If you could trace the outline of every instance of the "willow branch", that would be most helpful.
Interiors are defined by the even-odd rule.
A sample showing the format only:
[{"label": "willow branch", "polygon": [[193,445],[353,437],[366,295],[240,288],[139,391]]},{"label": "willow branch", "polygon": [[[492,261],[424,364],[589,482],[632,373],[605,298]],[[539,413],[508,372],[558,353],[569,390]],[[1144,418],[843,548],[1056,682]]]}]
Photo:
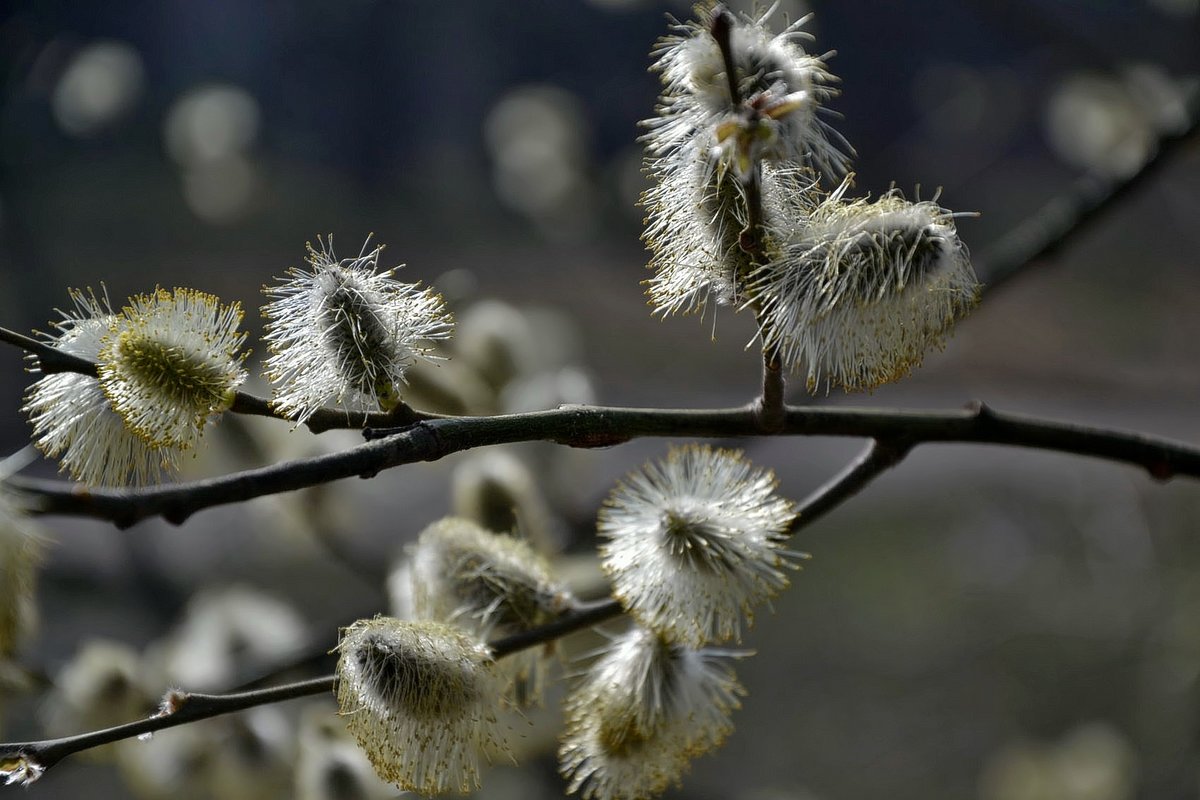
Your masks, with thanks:
[{"label": "willow branch", "polygon": [[[25,769],[15,780],[31,782],[66,757],[78,752],[170,728],[260,706],[335,691],[336,675],[328,675],[269,688],[223,694],[210,694],[172,691],[165,702],[171,710],[136,721],[101,730],[65,737],[40,741],[0,744],[0,770]],[[616,617],[623,611],[616,600],[605,600],[594,603],[583,604],[554,622],[488,643],[495,658],[500,659],[525,649],[549,642]]]},{"label": "willow branch", "polygon": [[785,403],[785,385],[780,354],[777,347],[768,347],[764,342],[762,353],[762,380],[760,394],[754,406],[761,427],[764,433],[773,433],[781,431],[785,421],[787,410]]},{"label": "willow branch", "polygon": [[21,762],[27,764],[25,775],[16,779],[28,783],[69,755],[118,741],[258,706],[332,691],[334,684],[333,675],[275,687],[227,694],[212,694],[176,692],[171,696],[172,711],[114,727],[56,739],[0,745],[0,768],[9,769]]},{"label": "willow branch", "polygon": [[976,402],[964,410],[944,411],[787,407],[778,434],[764,434],[754,407],[723,409],[654,409],[566,406],[553,410],[485,417],[433,419],[398,430],[366,431],[371,440],[341,452],[299,459],[198,481],[134,489],[94,489],[64,481],[13,477],[6,484],[23,494],[32,513],[92,517],[126,527],[154,516],[179,525],[197,511],[354,477],[370,478],[383,470],[485,446],[530,441],[547,441],[574,447],[604,447],[646,437],[726,438],[774,435],[876,438],[915,446],[927,443],[981,443],[1023,447],[1093,457],[1140,466],[1159,481],[1176,476],[1200,477],[1200,448],[1189,444],[1140,434],[1000,412]]},{"label": "willow branch", "polygon": [[38,359],[40,371],[48,374],[64,372],[73,372],[96,378],[98,373],[96,364],[89,360],[60,350],[43,341],[5,328],[0,327],[0,341],[21,348]]},{"label": "willow branch", "polygon": [[903,460],[912,447],[899,440],[874,439],[858,457],[798,505],[788,532],[793,534],[812,523],[857,494],[878,476]]},{"label": "willow branch", "polygon": [[[171,711],[107,729],[54,739],[0,745],[0,768],[16,771],[17,779],[30,782],[69,755],[118,741],[250,708],[335,691],[336,676],[328,675],[268,688],[222,694],[172,692],[170,699]],[[901,460],[910,448],[900,440],[888,441],[876,440],[849,466],[799,504],[790,532],[794,533],[850,498],[874,478]],[[529,648],[544,644],[612,619],[624,612],[618,600],[606,599],[578,605],[559,619],[545,625],[496,640],[488,645],[495,658],[500,659]]]},{"label": "willow branch", "polygon": [[[303,424],[314,434],[337,429],[350,429],[357,430],[369,427],[403,425],[423,420],[440,418],[440,415],[418,411],[402,402],[389,412],[354,412],[329,408],[317,409]],[[230,410],[231,412],[245,415],[269,417],[290,422],[295,421],[278,413],[268,400],[238,391]]]},{"label": "willow branch", "polygon": [[[32,781],[68,755],[114,742],[254,707],[335,691],[336,676],[330,675],[268,688],[222,694],[172,692],[169,701],[171,711],[115,727],[56,739],[0,745],[0,766],[27,765],[25,776],[33,775]],[[800,504],[791,529],[793,533],[847,500],[876,476],[903,458],[908,447],[877,440],[845,470]],[[612,619],[624,612],[618,600],[606,599],[579,605],[559,619],[545,625],[496,640],[488,645],[495,658],[500,659],[529,648],[549,643],[570,634]]]},{"label": "willow branch", "polygon": [[[439,415],[417,411],[401,402],[394,410],[384,413],[355,412],[333,409],[318,409],[304,423],[314,434],[336,429],[357,429],[407,424],[423,420],[439,418]],[[69,372],[97,378],[98,370],[96,363],[88,359],[59,350],[47,342],[4,328],[0,326],[0,341],[20,348],[37,358],[39,370],[46,374]],[[269,417],[290,422],[294,421],[279,413],[268,400],[238,391],[229,411],[243,415]]]},{"label": "willow branch", "polygon": [[578,604],[574,610],[553,622],[497,640],[489,645],[495,658],[499,659],[520,651],[556,640],[571,633],[591,627],[614,618],[623,613],[622,605],[615,599],[606,599],[594,602]]},{"label": "willow branch", "polygon": [[1185,101],[1188,121],[1180,130],[1163,134],[1158,140],[1157,147],[1140,169],[1128,176],[1117,179],[1091,174],[1079,178],[1068,192],[1056,197],[994,243],[974,261],[988,291],[994,291],[1027,268],[1054,254],[1071,239],[1097,224],[1121,201],[1143,187],[1155,176],[1160,174],[1171,160],[1200,136],[1200,91],[1192,91]]},{"label": "willow branch", "polygon": [[[763,208],[760,165],[755,161],[748,174],[740,177],[741,195],[745,205],[745,227],[739,235],[739,248],[750,257],[752,267],[767,262],[763,245]],[[763,342],[762,353],[762,386],[755,406],[763,432],[772,432],[779,429],[785,413],[784,402],[785,385],[778,349]],[[748,122],[755,126],[762,121],[758,111],[743,102],[731,40],[734,17],[723,5],[717,5],[712,12],[709,30],[721,53],[732,109],[737,113],[746,114]],[[756,303],[751,303],[757,313],[760,306]]]}]

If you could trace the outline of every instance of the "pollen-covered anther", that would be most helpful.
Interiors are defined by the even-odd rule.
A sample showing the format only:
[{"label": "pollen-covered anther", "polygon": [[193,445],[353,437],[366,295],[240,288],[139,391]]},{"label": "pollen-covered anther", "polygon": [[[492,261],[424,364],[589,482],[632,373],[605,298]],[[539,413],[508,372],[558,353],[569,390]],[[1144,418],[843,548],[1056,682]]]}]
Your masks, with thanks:
[{"label": "pollen-covered anther", "polygon": [[197,443],[208,421],[229,407],[246,375],[241,366],[246,354],[237,352],[246,335],[237,329],[243,315],[239,304],[222,305],[217,297],[191,289],[179,288],[131,297],[127,306],[113,318],[98,354],[99,383],[112,407],[129,428],[155,448],[190,448]]},{"label": "pollen-covered anther", "polygon": [[793,517],[792,503],[774,495],[775,480],[771,472],[754,468],[738,453],[698,445],[672,450],[665,460],[632,474],[611,493],[599,515],[598,530],[605,542],[599,547],[605,569],[613,583],[615,595],[640,623],[672,640],[693,646],[740,637],[743,617],[751,621],[753,608],[787,586],[792,553],[783,548],[787,528]]},{"label": "pollen-covered anther", "polygon": [[494,710],[500,702],[500,685],[489,649],[457,628],[436,622],[406,622],[384,616],[358,622],[344,630],[339,646],[337,697],[341,714],[347,718],[347,726],[381,777],[403,789],[429,794],[469,791],[479,785],[478,755],[482,746],[506,747],[498,735]]},{"label": "pollen-covered anther", "polygon": [[657,116],[646,121],[647,171],[654,183],[641,200],[648,217],[643,238],[652,254],[647,292],[655,313],[664,315],[706,310],[708,301],[739,306],[745,299],[743,282],[756,263],[741,243],[741,235],[751,223],[745,186],[757,183],[762,210],[758,233],[767,238],[795,226],[795,214],[779,214],[794,196],[807,192],[816,184],[819,170],[835,176],[845,173],[851,147],[819,117],[825,103],[834,96],[836,79],[826,70],[822,57],[809,56],[801,45],[803,19],[776,35],[766,28],[767,13],[759,17],[729,16],[729,48],[735,72],[736,97],[732,97],[725,59],[706,19],[677,26],[675,33],[661,40],[653,52],[663,85]]},{"label": "pollen-covered anther", "polygon": [[653,69],[659,73],[664,86],[659,116],[648,121],[647,147],[653,157],[671,154],[693,142],[703,147],[712,145],[713,132],[731,114],[770,119],[779,122],[778,137],[757,155],[762,161],[813,166],[833,175],[845,172],[849,145],[818,116],[825,103],[838,94],[834,86],[838,79],[825,68],[824,57],[809,55],[800,42],[810,37],[801,29],[808,18],[801,19],[774,35],[766,25],[769,12],[759,17],[730,15],[729,45],[738,93],[737,106],[731,98],[724,57],[707,21],[685,23],[676,27],[676,33],[661,39],[652,54],[657,57]]}]

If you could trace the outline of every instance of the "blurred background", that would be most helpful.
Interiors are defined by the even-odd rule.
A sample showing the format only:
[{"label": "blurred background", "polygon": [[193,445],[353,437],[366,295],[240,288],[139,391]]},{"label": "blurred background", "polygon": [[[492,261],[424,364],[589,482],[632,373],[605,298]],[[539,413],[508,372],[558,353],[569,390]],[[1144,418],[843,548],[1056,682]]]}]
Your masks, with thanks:
[{"label": "blurred background", "polygon": [[[716,317],[651,319],[642,294],[639,120],[651,115],[658,87],[647,54],[671,14],[687,19],[687,4],[622,0],[432,3],[379,0],[316,2],[9,0],[0,12],[0,325],[45,331],[73,287],[105,285],[114,302],[157,285],[195,287],[244,304],[252,343],[260,329],[261,287],[302,262],[305,242],[331,234],[341,255],[355,255],[368,235],[387,246],[382,262],[445,293],[461,324],[447,364],[414,378],[414,404],[472,413],[551,407],[565,401],[670,407],[745,403],[759,384],[751,320],[723,309]],[[935,798],[1115,800],[1200,797],[1200,485],[1184,480],[1161,485],[1131,467],[1015,449],[929,445],[800,537],[813,560],[743,642],[759,653],[738,668],[749,694],[725,749],[698,761],[676,797],[820,800]],[[167,685],[225,689],[287,658],[333,645],[336,627],[389,608],[383,569],[426,524],[454,511],[489,517],[488,497],[516,497],[521,525],[561,556],[581,585],[600,590],[588,561],[595,509],[619,476],[667,450],[663,441],[641,441],[598,452],[533,446],[405,467],[362,481],[200,513],[178,529],[154,520],[124,531],[86,520],[45,519],[48,546],[38,596],[43,626],[22,659],[58,686],[4,699],[3,739],[13,741],[128,719]],[[960,219],[960,235],[977,255],[1085,177],[1120,178],[1138,171],[1162,137],[1187,127],[1184,100],[1200,73],[1200,3],[1195,0],[912,0],[905,2],[781,2],[775,25],[812,11],[813,52],[837,51],[829,66],[843,81],[832,122],[856,149],[857,193],[875,195],[892,187],[980,216]],[[867,396],[791,397],[796,402],[952,409],[979,398],[999,408],[1200,441],[1200,156],[1194,141],[1085,233],[995,291],[911,378]],[[61,765],[30,790],[30,797],[319,797],[292,787],[292,764],[343,751],[329,709],[280,708]],[[184,477],[199,477],[353,445],[353,433],[307,434],[267,420],[222,419]],[[756,463],[776,470],[786,495],[800,499],[853,457],[859,443],[821,438],[740,442]],[[553,763],[554,699],[524,731],[523,766],[493,769],[481,797],[561,796]],[[22,355],[11,349],[0,361],[0,451],[13,453],[28,444]],[[97,696],[114,701],[115,719],[86,717]],[[85,643],[100,637],[118,644],[82,660]]]}]

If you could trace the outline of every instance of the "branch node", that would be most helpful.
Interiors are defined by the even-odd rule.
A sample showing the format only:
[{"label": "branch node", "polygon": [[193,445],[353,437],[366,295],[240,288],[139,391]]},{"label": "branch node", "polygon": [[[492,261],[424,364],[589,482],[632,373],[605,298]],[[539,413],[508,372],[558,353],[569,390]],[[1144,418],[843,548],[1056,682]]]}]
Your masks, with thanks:
[{"label": "branch node", "polygon": [[917,443],[909,437],[895,436],[887,438],[878,438],[874,439],[875,459],[886,466],[894,466],[904,459]]},{"label": "branch node", "polygon": [[754,416],[756,427],[764,434],[774,434],[782,432],[786,426],[787,416],[787,411],[785,406],[779,403],[769,402],[763,397],[759,397],[752,401],[750,408]]},{"label": "branch node", "polygon": [[371,441],[386,438],[408,432],[422,423],[418,421],[402,425],[391,427],[367,427],[362,429],[362,435],[365,441]]},{"label": "branch node", "polygon": [[398,426],[416,424],[422,420],[422,415],[406,403],[402,401],[398,401],[396,406],[387,413],[387,419],[391,422]]},{"label": "branch node", "polygon": [[994,421],[997,417],[993,409],[981,400],[972,400],[965,404],[964,408],[979,422],[987,422]]}]

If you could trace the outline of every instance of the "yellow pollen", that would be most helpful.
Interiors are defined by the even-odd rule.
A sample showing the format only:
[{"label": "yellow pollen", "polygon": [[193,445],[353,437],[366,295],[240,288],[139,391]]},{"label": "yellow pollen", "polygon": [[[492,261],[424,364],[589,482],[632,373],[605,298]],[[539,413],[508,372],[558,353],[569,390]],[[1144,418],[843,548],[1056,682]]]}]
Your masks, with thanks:
[{"label": "yellow pollen", "polygon": [[163,393],[170,402],[205,413],[221,407],[226,403],[230,380],[227,374],[211,363],[184,351],[179,347],[162,342],[134,328],[120,332],[116,345],[116,352],[121,364],[134,379]]}]

